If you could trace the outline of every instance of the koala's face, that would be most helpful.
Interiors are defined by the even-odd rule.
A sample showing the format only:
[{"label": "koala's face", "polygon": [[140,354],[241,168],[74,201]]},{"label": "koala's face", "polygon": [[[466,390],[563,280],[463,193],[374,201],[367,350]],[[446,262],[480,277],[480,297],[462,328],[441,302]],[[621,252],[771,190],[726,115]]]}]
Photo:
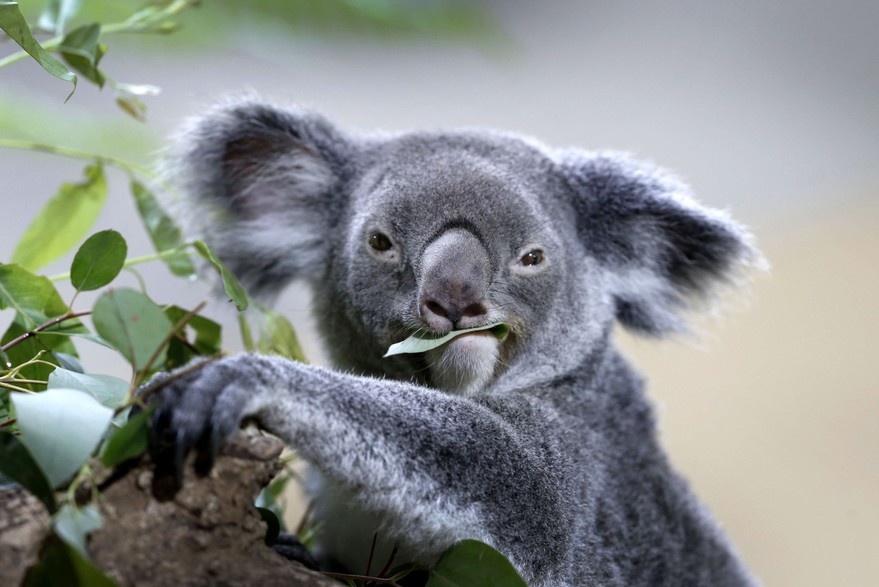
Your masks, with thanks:
[{"label": "koala's face", "polygon": [[[547,365],[548,375],[583,364],[584,356],[604,349],[613,319],[636,332],[657,336],[684,329],[683,311],[711,299],[715,285],[733,279],[743,267],[762,261],[750,244],[750,236],[721,213],[699,206],[682,183],[663,171],[620,154],[551,150],[515,136],[477,132],[350,137],[316,114],[249,101],[216,108],[187,127],[165,163],[170,177],[195,206],[195,229],[254,293],[273,294],[295,277],[307,278],[314,287],[319,324],[337,366],[356,372],[417,381],[451,391],[470,392],[484,387],[507,368],[516,378]],[[485,333],[463,335],[432,352],[382,358],[390,345],[418,332],[439,333],[500,322],[508,324],[511,332],[502,342]]]},{"label": "koala's face", "polygon": [[[337,262],[344,264],[333,283],[344,288],[348,306],[377,348],[384,349],[414,333],[446,334],[450,331],[499,323],[509,324],[510,332],[502,341],[486,330],[463,335],[426,354],[394,356],[384,359],[391,371],[427,374],[428,383],[444,390],[462,392],[480,389],[508,362],[537,325],[543,322],[561,286],[565,254],[554,222],[542,208],[540,194],[549,187],[537,170],[545,161],[524,145],[501,145],[471,136],[411,136],[379,148],[369,159],[382,161],[363,176],[353,191],[351,220],[344,225],[345,243]],[[492,152],[489,158],[479,152]]]}]

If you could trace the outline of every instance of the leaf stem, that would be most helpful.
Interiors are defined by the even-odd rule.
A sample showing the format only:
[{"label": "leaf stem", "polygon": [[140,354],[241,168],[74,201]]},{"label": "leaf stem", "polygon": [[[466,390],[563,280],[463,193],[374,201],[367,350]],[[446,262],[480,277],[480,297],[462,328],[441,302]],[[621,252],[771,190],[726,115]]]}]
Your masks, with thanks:
[{"label": "leaf stem", "polygon": [[133,399],[134,393],[143,382],[162,350],[186,325],[195,316],[207,305],[207,301],[203,301],[197,306],[186,314],[173,326],[171,330],[162,342],[157,347],[144,366],[133,380],[129,393],[128,404]]},{"label": "leaf stem", "polygon": [[[187,243],[179,246],[155,253],[130,258],[125,261],[122,268],[128,268],[131,266],[172,256],[184,250],[189,245]],[[51,282],[56,282],[65,280],[70,278],[70,273],[68,272],[48,277]]]},{"label": "leaf stem", "polygon": [[91,310],[75,313],[69,312],[61,316],[52,319],[45,323],[38,326],[32,330],[25,332],[1,347],[0,348],[4,353],[18,344],[31,337],[43,331],[67,320],[73,319],[92,314]]},{"label": "leaf stem", "polygon": [[[160,33],[165,32],[155,27],[161,26],[161,21],[174,16],[189,7],[197,5],[200,0],[176,0],[176,1],[151,15],[147,15],[143,12],[136,13],[124,21],[101,26],[101,36],[112,34],[154,32]],[[0,69],[30,56],[26,51],[20,50],[0,60]],[[39,44],[47,51],[53,51],[59,47],[65,38],[63,35],[59,35]]]},{"label": "leaf stem", "polygon": [[119,168],[127,172],[143,175],[152,179],[156,179],[156,174],[147,167],[113,157],[96,153],[44,143],[23,140],[0,138],[0,147],[42,152],[72,158],[92,161],[93,160]]}]

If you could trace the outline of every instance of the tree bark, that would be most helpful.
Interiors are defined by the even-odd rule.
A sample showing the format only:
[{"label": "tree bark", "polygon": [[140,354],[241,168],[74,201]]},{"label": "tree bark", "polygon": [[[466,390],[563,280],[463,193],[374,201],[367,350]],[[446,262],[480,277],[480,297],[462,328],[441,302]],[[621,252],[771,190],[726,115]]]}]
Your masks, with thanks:
[{"label": "tree bark", "polygon": [[[280,440],[254,430],[241,431],[218,459],[210,475],[199,479],[188,465],[183,487],[173,500],[159,503],[151,494],[152,467],[147,458],[103,490],[100,508],[104,518],[104,527],[90,534],[88,546],[93,562],[121,586],[156,587],[176,586],[242,585],[338,587],[338,583],[282,557],[264,543],[266,527],[253,505],[254,499],[280,469],[278,458],[283,446]],[[12,487],[0,492],[0,585],[20,585],[29,567],[35,562],[41,545],[48,533],[48,516],[39,501],[20,488]]]}]

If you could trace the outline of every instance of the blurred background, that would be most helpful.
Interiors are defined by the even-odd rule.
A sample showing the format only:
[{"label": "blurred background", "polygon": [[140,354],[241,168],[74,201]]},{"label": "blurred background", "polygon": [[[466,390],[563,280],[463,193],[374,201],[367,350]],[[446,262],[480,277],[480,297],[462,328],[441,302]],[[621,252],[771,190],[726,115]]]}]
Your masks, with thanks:
[{"label": "blurred background", "polygon": [[[180,15],[181,29],[171,36],[114,36],[102,68],[122,81],[160,85],[163,94],[146,99],[148,123],[135,122],[113,106],[113,96],[83,83],[66,105],[67,87],[28,59],[0,71],[0,136],[61,144],[148,164],[179,122],[226,93],[253,90],[277,100],[309,104],[348,129],[375,130],[485,126],[530,134],[551,145],[625,149],[686,176],[705,204],[728,209],[753,230],[773,269],[754,279],[752,291],[696,340],[658,342],[621,337],[634,361],[647,376],[659,416],[662,440],[673,461],[730,534],[746,562],[766,586],[878,585],[879,573],[879,227],[879,3],[867,0],[747,0],[725,3],[672,0],[656,3],[562,0],[477,0],[461,5],[438,0],[349,0],[262,2],[205,0],[199,9]],[[7,259],[32,218],[63,181],[79,181],[84,162],[4,148],[0,152],[0,259]],[[134,210],[124,173],[109,171],[111,197],[95,229],[114,228],[126,235],[132,256],[152,250]],[[158,264],[140,269],[158,303],[165,292],[178,302],[195,304],[207,295],[208,286],[177,280]],[[278,304],[296,325],[308,354],[316,363],[324,360],[313,334],[307,292],[294,285]],[[138,5],[130,1],[87,2],[80,19],[124,17]],[[83,349],[88,370],[128,377],[115,358],[100,349]],[[229,325],[228,344],[235,351],[234,316],[224,303],[214,301],[209,313]],[[21,7],[30,18],[38,14],[44,3],[24,1]],[[9,40],[0,44],[0,58],[17,48]],[[51,266],[47,273],[67,271],[68,260]]]}]

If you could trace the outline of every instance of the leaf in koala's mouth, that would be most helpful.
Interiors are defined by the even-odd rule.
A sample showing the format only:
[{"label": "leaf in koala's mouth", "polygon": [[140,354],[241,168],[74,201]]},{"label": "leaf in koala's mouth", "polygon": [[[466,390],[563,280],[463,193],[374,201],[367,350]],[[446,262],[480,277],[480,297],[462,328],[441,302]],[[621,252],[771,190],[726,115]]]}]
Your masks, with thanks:
[{"label": "leaf in koala's mouth", "polygon": [[505,323],[495,323],[473,328],[454,330],[440,337],[424,333],[417,333],[402,341],[394,344],[390,346],[384,357],[401,354],[418,353],[425,352],[438,347],[461,335],[479,331],[487,330],[500,340],[503,340],[509,332],[509,325]]}]

